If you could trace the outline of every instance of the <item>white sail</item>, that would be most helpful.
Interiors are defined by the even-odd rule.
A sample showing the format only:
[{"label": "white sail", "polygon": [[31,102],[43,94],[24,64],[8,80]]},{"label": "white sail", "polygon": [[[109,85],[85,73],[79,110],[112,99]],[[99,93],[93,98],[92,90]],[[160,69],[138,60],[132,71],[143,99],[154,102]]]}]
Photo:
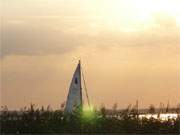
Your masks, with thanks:
[{"label": "white sail", "polygon": [[68,95],[65,108],[64,112],[65,114],[70,113],[71,113],[75,110],[74,109],[82,105],[82,95],[81,80],[81,70],[80,61],[74,73],[70,86]]}]

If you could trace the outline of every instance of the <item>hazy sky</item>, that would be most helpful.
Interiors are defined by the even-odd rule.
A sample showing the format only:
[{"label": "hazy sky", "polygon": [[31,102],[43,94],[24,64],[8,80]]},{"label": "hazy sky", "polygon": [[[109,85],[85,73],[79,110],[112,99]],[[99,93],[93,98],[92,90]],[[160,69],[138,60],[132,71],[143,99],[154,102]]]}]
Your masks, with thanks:
[{"label": "hazy sky", "polygon": [[97,106],[104,104],[110,108],[116,101],[121,109],[125,107],[129,104],[134,103],[138,98],[140,107],[146,107],[150,104],[154,104],[158,106],[160,102],[167,103],[169,99],[171,105],[176,105],[180,100],[180,7],[180,0],[1,0],[1,44],[2,48],[1,55],[1,104],[7,105],[12,109],[18,108],[29,105],[32,102],[39,106],[43,105],[47,106],[49,104],[55,108],[59,107],[62,102],[66,100],[69,86],[71,79],[79,58],[81,58],[83,69],[85,73],[89,95],[92,103]]}]

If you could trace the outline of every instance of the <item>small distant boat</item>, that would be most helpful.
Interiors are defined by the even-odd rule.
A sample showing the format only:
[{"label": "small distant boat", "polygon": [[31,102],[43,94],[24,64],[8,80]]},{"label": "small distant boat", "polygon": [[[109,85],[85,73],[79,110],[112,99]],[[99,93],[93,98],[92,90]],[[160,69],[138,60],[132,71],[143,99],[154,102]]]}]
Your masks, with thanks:
[{"label": "small distant boat", "polygon": [[82,81],[81,79],[83,78],[84,85],[87,98],[88,104],[89,105],[90,105],[89,100],[89,99],[86,87],[84,76],[82,72],[81,62],[79,59],[79,62],[73,75],[69,89],[69,91],[66,102],[64,113],[66,114],[70,114],[74,112],[74,110],[78,108],[78,107],[82,108],[83,104],[82,89]]}]

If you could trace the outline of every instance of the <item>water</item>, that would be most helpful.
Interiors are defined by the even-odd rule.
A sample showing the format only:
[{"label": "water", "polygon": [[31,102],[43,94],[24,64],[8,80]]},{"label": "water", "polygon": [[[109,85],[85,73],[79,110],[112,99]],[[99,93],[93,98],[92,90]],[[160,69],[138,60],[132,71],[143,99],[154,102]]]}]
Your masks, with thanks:
[{"label": "water", "polygon": [[[173,119],[177,119],[178,115],[179,114],[171,113],[167,113],[165,114],[159,114],[159,119],[164,120]],[[152,117],[156,119],[158,118],[158,114],[140,114],[139,117],[142,118],[144,117],[149,119],[150,118]]]}]

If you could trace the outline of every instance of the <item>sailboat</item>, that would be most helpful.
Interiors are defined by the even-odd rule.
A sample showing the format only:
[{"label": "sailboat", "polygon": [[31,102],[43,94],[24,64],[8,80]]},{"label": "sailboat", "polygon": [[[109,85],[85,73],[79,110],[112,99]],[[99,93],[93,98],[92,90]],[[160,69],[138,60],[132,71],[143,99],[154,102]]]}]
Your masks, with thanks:
[{"label": "sailboat", "polygon": [[81,62],[79,59],[79,62],[73,75],[69,89],[69,91],[66,102],[64,113],[67,114],[71,114],[73,113],[75,109],[80,108],[84,107],[83,106],[82,87],[82,81],[81,79],[83,78],[85,92],[86,94],[88,105],[90,105],[89,99],[86,87],[86,85],[83,72],[82,71]]}]

